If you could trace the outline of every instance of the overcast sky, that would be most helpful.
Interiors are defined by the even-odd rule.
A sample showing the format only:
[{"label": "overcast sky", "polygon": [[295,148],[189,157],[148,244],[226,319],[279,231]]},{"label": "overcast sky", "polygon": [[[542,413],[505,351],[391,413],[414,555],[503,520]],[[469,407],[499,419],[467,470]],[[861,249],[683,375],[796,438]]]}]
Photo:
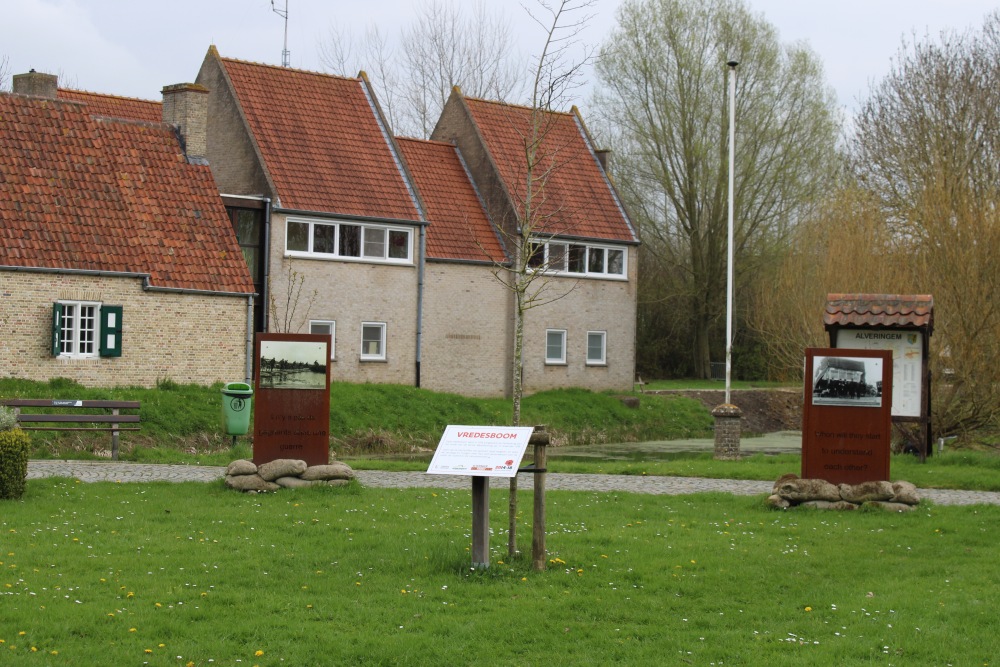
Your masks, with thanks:
[{"label": "overcast sky", "polygon": [[[215,44],[223,56],[280,65],[284,34],[284,19],[273,12],[270,0],[4,0],[0,23],[0,59],[7,57],[8,75],[34,70],[61,75],[61,84],[90,91],[158,100],[163,85],[193,81],[209,46]],[[870,87],[887,73],[904,37],[937,35],[944,29],[964,30],[981,26],[985,14],[998,8],[997,0],[749,0],[750,7],[779,29],[781,42],[805,41],[821,57],[829,84],[836,90],[840,105],[850,112]],[[396,35],[413,16],[416,2],[404,0],[288,0],[288,45],[292,67],[323,71],[318,45],[336,24],[355,28],[360,34],[367,25],[376,24],[388,35]],[[542,30],[529,18],[520,0],[483,0],[489,8],[508,13],[524,52],[531,54],[545,41]],[[598,47],[614,22],[615,11],[622,0],[596,0],[592,19],[583,37],[587,43]],[[286,0],[277,0],[278,9],[284,9]],[[586,99],[579,102],[586,118]],[[535,9],[535,0],[523,0]]]}]

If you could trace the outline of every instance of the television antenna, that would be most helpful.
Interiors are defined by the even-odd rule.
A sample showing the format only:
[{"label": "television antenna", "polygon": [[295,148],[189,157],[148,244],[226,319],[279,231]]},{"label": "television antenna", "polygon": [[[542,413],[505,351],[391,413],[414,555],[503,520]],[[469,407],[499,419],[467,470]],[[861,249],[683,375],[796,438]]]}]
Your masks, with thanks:
[{"label": "television antenna", "polygon": [[275,0],[271,0],[272,11],[284,19],[284,47],[282,51],[282,61],[281,63],[283,67],[290,67],[290,52],[288,48],[288,0],[285,0],[283,10],[279,9],[275,6]]}]

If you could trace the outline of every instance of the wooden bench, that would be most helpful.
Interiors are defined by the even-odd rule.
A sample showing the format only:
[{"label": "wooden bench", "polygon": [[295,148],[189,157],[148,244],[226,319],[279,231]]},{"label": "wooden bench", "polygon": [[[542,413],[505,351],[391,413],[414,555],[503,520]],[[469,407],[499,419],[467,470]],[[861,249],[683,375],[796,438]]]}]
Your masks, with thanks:
[{"label": "wooden bench", "polygon": [[[20,428],[24,430],[110,431],[112,436],[112,458],[118,460],[119,432],[140,430],[139,401],[92,400],[40,399],[4,399],[0,404],[13,408]],[[46,413],[34,412],[24,412],[22,408],[47,409]],[[121,414],[120,410],[135,410],[135,414]],[[95,412],[80,414],[84,410],[101,410],[100,414]],[[92,426],[73,426],[73,424],[95,424]],[[121,426],[121,424],[135,424],[135,426]],[[62,412],[50,412],[57,409]]]}]

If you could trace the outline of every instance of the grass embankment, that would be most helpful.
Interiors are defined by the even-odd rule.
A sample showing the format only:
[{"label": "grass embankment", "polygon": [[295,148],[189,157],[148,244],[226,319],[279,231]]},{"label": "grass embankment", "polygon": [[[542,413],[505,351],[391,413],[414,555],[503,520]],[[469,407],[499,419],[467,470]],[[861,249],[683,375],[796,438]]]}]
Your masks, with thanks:
[{"label": "grass embankment", "polygon": [[[503,399],[478,399],[395,385],[333,383],[331,390],[330,443],[338,455],[378,455],[434,449],[447,424],[505,425],[510,423],[510,402]],[[210,387],[162,382],[155,388],[122,387],[110,389],[87,388],[62,378],[45,383],[6,379],[0,380],[0,397],[141,400],[142,431],[122,435],[122,459],[136,461],[226,463],[231,460],[230,439],[221,432],[221,385]],[[556,444],[581,444],[698,437],[711,437],[713,419],[699,402],[678,396],[636,396],[638,407],[626,407],[620,395],[568,389],[540,393],[524,398],[521,424],[546,424]],[[33,431],[34,457],[57,458],[83,458],[111,445],[108,433],[96,433]]]},{"label": "grass embankment", "polygon": [[493,566],[485,571],[470,571],[468,490],[309,489],[254,496],[228,491],[219,484],[83,484],[66,479],[31,480],[23,500],[1,502],[0,663],[14,665],[148,664],[153,665],[436,665],[477,663],[485,665],[794,665],[991,665],[1000,651],[992,593],[1000,574],[994,538],[1000,507],[922,507],[911,514],[768,511],[757,498],[712,494],[676,497],[550,491],[547,502],[549,570],[531,572],[528,559],[507,560],[498,550],[505,546],[506,497],[493,496]]}]

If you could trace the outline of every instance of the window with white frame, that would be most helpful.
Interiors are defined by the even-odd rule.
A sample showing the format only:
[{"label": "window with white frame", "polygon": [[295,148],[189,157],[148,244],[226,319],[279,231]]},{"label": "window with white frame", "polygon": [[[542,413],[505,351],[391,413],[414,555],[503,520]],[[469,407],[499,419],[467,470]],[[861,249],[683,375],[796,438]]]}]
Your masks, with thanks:
[{"label": "window with white frame", "polygon": [[288,218],[286,233],[286,253],[291,256],[370,261],[403,264],[412,263],[411,241],[412,230],[408,228],[345,222],[336,222],[297,218]]},{"label": "window with white frame", "polygon": [[73,358],[119,357],[122,353],[122,307],[106,305],[97,302],[75,301],[60,301],[53,304],[52,317],[52,344],[51,349],[53,356]]},{"label": "window with white frame", "polygon": [[375,322],[364,322],[362,325],[362,337],[361,360],[386,360],[386,324]]},{"label": "window with white frame", "polygon": [[329,347],[331,360],[335,360],[335,344],[336,322],[323,320],[310,320],[309,325],[309,330],[311,334],[320,335],[328,335],[330,339]]},{"label": "window with white frame", "polygon": [[546,341],[545,364],[566,364],[566,330],[548,329],[546,332]]},{"label": "window with white frame", "polygon": [[538,270],[545,270],[555,274],[622,279],[627,279],[626,248],[583,243],[574,243],[554,240],[546,241],[537,240],[532,242],[532,250],[528,263],[529,267]]},{"label": "window with white frame", "polygon": [[602,331],[587,331],[587,344],[586,365],[606,365],[606,332]]}]

